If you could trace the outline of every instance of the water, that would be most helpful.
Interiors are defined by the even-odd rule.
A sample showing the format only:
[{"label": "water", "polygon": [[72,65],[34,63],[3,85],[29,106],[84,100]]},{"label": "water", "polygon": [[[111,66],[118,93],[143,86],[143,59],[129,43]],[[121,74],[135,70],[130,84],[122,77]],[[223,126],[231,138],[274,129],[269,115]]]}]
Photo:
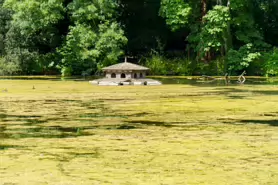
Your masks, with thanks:
[{"label": "water", "polygon": [[[152,78],[160,81],[164,84],[184,84],[198,86],[219,86],[226,85],[226,84],[224,79],[219,77],[214,80],[208,80],[202,77],[191,77],[185,78],[181,77],[167,78],[154,77]],[[246,77],[246,82],[245,80],[244,84],[253,85],[278,85],[278,78],[269,78],[251,77]],[[240,83],[238,81],[236,77],[231,79],[230,80],[229,85],[239,85]]]},{"label": "water", "polygon": [[[203,77],[199,76],[186,77],[180,76],[182,77],[150,77],[153,79],[160,81],[164,84],[182,84],[198,86],[219,86],[226,85],[225,81],[223,77],[217,77],[216,76],[214,80],[209,79],[209,80]],[[41,80],[62,81],[78,81],[82,82],[97,79],[102,77],[91,76],[86,78],[78,76],[70,77],[64,77],[62,78],[58,76],[30,76],[32,77],[24,76],[11,76],[9,77],[0,77],[0,80]],[[251,85],[278,85],[278,78],[251,77],[245,76],[246,80],[244,84]],[[238,77],[231,77],[229,85],[239,85],[238,81]]]}]

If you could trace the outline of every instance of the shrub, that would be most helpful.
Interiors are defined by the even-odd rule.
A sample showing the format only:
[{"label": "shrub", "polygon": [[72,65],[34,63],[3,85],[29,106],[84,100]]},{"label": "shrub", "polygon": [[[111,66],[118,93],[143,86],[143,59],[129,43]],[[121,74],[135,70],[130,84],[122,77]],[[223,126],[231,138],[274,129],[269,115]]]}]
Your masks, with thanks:
[{"label": "shrub", "polygon": [[70,67],[63,67],[61,70],[61,75],[64,77],[73,75],[72,74],[72,68]]},{"label": "shrub", "polygon": [[167,75],[168,71],[167,69],[167,65],[168,61],[164,57],[157,55],[152,55],[151,58],[147,58],[146,63],[146,65],[149,69],[150,67],[150,74],[155,75]]},{"label": "shrub", "polygon": [[264,57],[266,62],[264,68],[265,66],[265,72],[266,76],[273,75],[278,75],[278,48],[274,48],[273,52],[269,53],[267,53]]},{"label": "shrub", "polygon": [[150,71],[152,75],[192,75],[191,65],[191,61],[188,60],[184,58],[179,58],[169,59],[163,56],[162,56],[155,54],[156,55],[152,55],[149,59],[148,57],[146,61],[146,66],[150,68]]},{"label": "shrub", "polygon": [[211,61],[207,63],[203,62],[198,62],[196,68],[194,70],[194,74],[197,75],[224,75],[225,73],[225,59],[223,58],[218,58],[215,60]]},{"label": "shrub", "polygon": [[12,62],[7,61],[5,58],[0,58],[0,75],[12,75],[18,72],[19,70],[19,66],[16,64]]}]

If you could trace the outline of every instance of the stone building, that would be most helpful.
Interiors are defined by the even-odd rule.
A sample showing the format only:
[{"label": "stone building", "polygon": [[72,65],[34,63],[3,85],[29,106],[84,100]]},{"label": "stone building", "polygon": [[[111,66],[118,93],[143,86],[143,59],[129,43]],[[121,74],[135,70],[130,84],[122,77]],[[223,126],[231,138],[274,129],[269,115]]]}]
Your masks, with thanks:
[{"label": "stone building", "polygon": [[149,68],[131,63],[127,62],[122,62],[124,63],[121,63],[110,66],[103,68],[103,70],[105,73],[106,78],[127,79],[142,79],[146,77],[146,74],[149,69]]},{"label": "stone building", "polygon": [[89,82],[92,84],[103,85],[161,85],[161,82],[157,81],[158,80],[148,79],[146,78],[147,70],[148,72],[149,68],[135,64],[127,62],[127,59],[125,59],[125,62],[120,63],[106,67],[102,69],[105,74],[105,78],[97,79]]}]

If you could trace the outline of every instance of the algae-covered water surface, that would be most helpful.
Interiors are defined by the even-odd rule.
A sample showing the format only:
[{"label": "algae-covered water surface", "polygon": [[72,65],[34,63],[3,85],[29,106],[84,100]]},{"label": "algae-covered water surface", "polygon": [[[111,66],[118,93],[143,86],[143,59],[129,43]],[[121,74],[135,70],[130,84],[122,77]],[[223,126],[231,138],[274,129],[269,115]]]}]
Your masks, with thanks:
[{"label": "algae-covered water surface", "polygon": [[51,78],[43,80],[0,80],[0,185],[14,184],[42,185],[111,184],[219,184],[258,184],[273,185],[278,183],[278,86],[274,84],[263,85],[262,83],[240,85],[234,84],[229,86],[212,84],[203,86],[199,86],[195,84],[168,84],[160,86],[124,86],[114,87],[92,86],[86,81],[60,81]]}]

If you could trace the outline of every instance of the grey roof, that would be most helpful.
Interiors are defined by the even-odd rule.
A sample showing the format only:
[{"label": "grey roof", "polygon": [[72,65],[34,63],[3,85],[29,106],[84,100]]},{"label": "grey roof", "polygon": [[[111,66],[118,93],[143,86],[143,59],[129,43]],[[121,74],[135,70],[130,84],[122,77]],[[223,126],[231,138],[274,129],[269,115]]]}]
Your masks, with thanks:
[{"label": "grey roof", "polygon": [[135,64],[127,62],[122,62],[124,63],[120,63],[106,67],[103,68],[104,72],[106,70],[149,70],[149,68]]}]

